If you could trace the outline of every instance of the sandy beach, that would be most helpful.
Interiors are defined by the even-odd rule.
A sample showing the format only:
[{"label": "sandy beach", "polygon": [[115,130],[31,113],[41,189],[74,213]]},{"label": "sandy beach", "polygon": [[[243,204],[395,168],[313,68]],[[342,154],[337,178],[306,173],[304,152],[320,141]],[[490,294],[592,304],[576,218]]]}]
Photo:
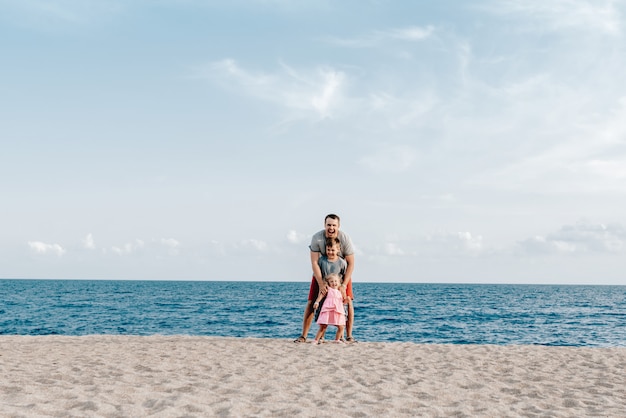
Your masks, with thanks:
[{"label": "sandy beach", "polygon": [[454,417],[584,417],[626,417],[626,348],[583,348],[528,346],[454,345],[428,345],[408,343],[295,344],[289,340],[176,336],[118,336],[99,335],[79,337],[57,336],[0,336],[0,417],[73,416],[131,417],[280,416],[320,417],[411,416]]}]

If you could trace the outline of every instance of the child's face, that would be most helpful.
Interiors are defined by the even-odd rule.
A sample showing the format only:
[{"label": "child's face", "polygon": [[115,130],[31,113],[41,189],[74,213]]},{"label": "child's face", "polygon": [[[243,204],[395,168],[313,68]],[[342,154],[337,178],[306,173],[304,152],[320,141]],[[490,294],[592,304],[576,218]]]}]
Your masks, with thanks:
[{"label": "child's face", "polygon": [[326,246],[326,254],[327,258],[332,259],[333,259],[339,256],[339,246],[338,244],[334,244],[331,246]]},{"label": "child's face", "polygon": [[332,276],[328,278],[328,283],[329,287],[334,288],[332,289],[337,289],[339,286],[340,285],[338,277],[334,276]]}]

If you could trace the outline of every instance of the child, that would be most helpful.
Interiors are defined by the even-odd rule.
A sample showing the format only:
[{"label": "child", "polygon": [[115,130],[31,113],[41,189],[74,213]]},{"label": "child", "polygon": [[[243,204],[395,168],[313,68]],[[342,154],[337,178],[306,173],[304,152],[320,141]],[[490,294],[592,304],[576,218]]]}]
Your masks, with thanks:
[{"label": "child", "polygon": [[340,239],[336,238],[326,238],[326,254],[319,257],[318,262],[323,278],[324,278],[333,273],[338,274],[341,282],[343,282],[343,277],[347,268],[347,261],[338,255],[341,253]]},{"label": "child", "polygon": [[[324,335],[328,325],[333,325],[337,327],[335,342],[340,342],[343,335],[346,320],[343,303],[343,297],[339,289],[340,285],[340,279],[338,274],[333,273],[323,278],[328,286],[325,300],[320,310],[319,317],[317,321],[320,327],[313,343],[318,344]],[[314,304],[313,308],[317,309],[324,295],[320,294]]]}]

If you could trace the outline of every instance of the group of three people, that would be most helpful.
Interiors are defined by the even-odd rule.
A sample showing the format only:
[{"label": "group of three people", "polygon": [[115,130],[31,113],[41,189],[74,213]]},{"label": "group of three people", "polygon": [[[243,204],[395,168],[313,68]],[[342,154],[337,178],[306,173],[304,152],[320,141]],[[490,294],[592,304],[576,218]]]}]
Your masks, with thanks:
[{"label": "group of three people", "polygon": [[[305,308],[301,335],[293,342],[306,342],[317,309],[318,311],[320,328],[315,338],[316,344],[323,338],[327,325],[333,325],[337,326],[336,342],[342,340],[345,323],[346,342],[355,342],[353,335],[354,313],[352,283],[352,275],[354,268],[354,248],[350,237],[340,229],[340,217],[335,214],[328,214],[324,220],[324,229],[313,235],[310,246],[310,257],[313,274],[309,291],[308,300]],[[347,306],[347,319],[343,312],[344,302]]]}]

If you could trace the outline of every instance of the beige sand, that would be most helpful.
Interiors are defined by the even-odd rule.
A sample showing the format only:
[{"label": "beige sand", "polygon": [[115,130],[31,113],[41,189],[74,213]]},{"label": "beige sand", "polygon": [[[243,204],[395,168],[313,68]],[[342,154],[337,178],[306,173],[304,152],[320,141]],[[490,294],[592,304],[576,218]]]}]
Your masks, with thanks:
[{"label": "beige sand", "polygon": [[0,341],[0,417],[67,416],[155,416],[159,417],[206,416],[340,416],[353,417],[374,416],[503,417],[507,416],[550,417],[626,417],[626,348],[577,348],[526,346],[482,346],[424,345],[408,343],[361,343],[346,345],[327,343],[322,345],[294,344],[290,340],[165,336],[135,337],[123,336],[45,337],[1,336]]}]

